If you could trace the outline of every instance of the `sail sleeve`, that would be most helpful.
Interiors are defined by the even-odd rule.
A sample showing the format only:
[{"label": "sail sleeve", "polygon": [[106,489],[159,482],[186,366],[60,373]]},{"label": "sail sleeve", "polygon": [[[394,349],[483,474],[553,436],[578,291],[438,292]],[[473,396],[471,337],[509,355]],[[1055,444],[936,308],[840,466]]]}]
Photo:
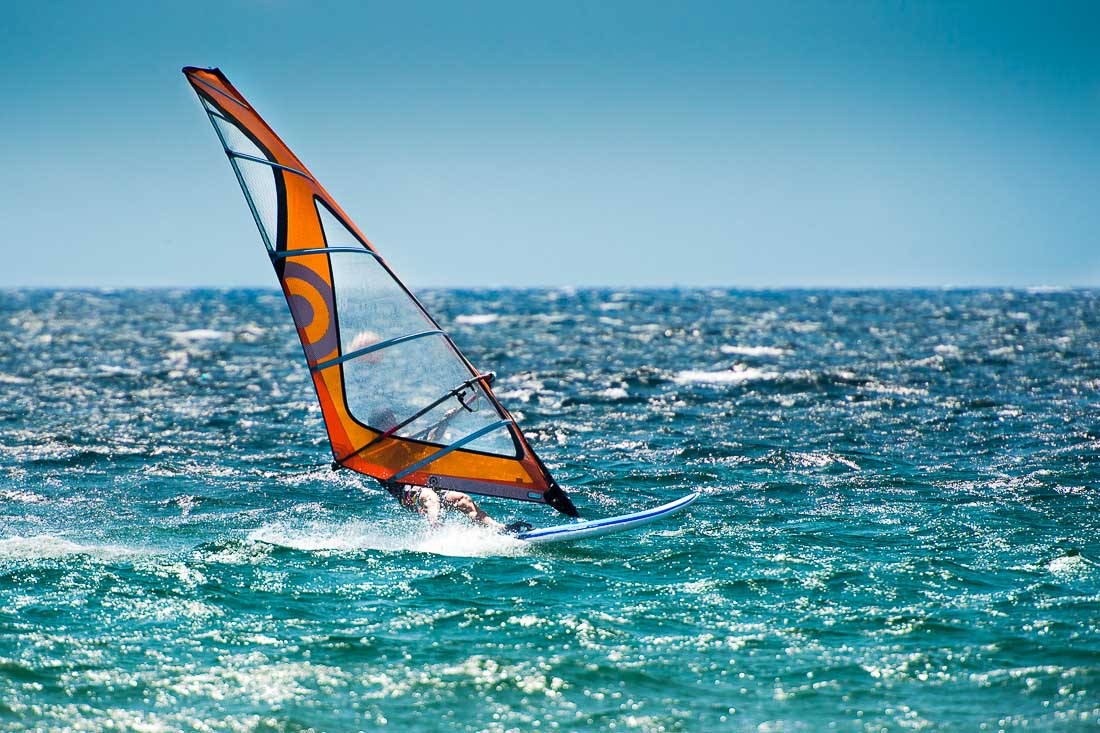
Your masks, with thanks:
[{"label": "sail sleeve", "polygon": [[386,263],[365,236],[299,160],[219,70],[188,67],[183,70],[210,119],[237,178],[275,270],[295,324],[318,397],[335,463],[386,482],[398,482],[550,504],[572,517],[576,509],[529,446],[515,421],[493,394],[490,375],[480,373]]}]

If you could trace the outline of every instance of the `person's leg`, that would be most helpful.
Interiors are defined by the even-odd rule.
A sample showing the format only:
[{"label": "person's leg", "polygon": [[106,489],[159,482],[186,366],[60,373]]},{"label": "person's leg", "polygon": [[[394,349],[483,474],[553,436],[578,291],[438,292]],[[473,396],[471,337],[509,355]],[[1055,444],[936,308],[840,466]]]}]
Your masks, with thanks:
[{"label": "person's leg", "polygon": [[444,493],[442,498],[444,505],[451,507],[467,516],[472,521],[499,531],[504,525],[491,518],[466,494],[459,492],[449,491]]}]

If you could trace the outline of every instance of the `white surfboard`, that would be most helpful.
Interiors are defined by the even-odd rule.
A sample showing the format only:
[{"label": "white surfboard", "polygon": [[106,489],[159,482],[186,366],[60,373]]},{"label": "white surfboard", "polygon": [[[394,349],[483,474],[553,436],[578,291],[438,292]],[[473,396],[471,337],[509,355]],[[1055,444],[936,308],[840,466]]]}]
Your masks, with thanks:
[{"label": "white surfboard", "polygon": [[694,502],[700,496],[696,491],[672,502],[653,508],[635,513],[545,528],[531,530],[517,535],[517,539],[533,543],[545,543],[568,542],[631,530],[651,523],[680,512]]}]

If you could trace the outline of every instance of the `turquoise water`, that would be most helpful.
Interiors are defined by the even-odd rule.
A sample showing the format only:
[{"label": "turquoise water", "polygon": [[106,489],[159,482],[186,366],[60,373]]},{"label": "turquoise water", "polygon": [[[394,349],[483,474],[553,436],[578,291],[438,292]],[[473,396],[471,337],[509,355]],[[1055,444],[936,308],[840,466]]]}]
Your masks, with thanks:
[{"label": "turquoise water", "polygon": [[[452,521],[434,535],[367,480],[331,470],[323,429],[282,297],[271,291],[1,292],[0,347],[0,730],[245,731],[695,731],[1096,730],[1100,725],[1100,555],[1099,292],[559,291],[427,292],[425,300],[478,367],[499,371],[498,391],[584,514],[613,515],[701,490],[700,502],[676,520],[583,545],[530,548]],[[493,515],[556,523],[548,508],[484,500]]]}]

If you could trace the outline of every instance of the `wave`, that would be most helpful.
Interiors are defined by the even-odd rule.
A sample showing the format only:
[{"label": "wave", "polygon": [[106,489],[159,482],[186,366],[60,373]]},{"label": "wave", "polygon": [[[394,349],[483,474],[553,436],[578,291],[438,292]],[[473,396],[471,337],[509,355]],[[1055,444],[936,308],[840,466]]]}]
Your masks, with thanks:
[{"label": "wave", "polygon": [[870,392],[899,396],[928,396],[928,390],[926,389],[887,384],[872,380],[862,385],[863,389]]},{"label": "wave", "polygon": [[609,388],[596,392],[596,396],[601,397],[607,400],[612,401],[623,400],[629,398],[629,393],[625,388],[619,387],[609,387]]},{"label": "wave", "polygon": [[0,490],[0,501],[18,502],[29,504],[42,504],[48,502],[48,498],[39,494],[30,491],[20,490]]},{"label": "wave", "polygon": [[0,560],[22,560],[53,559],[82,555],[107,560],[138,555],[147,554],[144,550],[113,545],[84,545],[52,535],[35,535],[27,537],[17,536],[0,539]]},{"label": "wave", "polygon": [[754,357],[762,357],[766,356],[777,357],[786,355],[791,353],[791,350],[768,346],[748,346],[723,344],[719,347],[720,353],[731,355],[738,355]]},{"label": "wave", "polygon": [[467,325],[485,325],[493,323],[497,321],[499,317],[497,314],[460,314],[455,319],[456,323]]},{"label": "wave", "polygon": [[729,369],[716,371],[694,370],[685,370],[678,372],[673,378],[675,382],[682,384],[698,383],[703,384],[739,384],[757,381],[768,381],[777,379],[781,376],[779,372],[737,365]]},{"label": "wave", "polygon": [[1051,573],[1065,577],[1082,576],[1092,572],[1096,564],[1073,550],[1068,553],[1050,560],[1046,565],[1046,570]]},{"label": "wave", "polygon": [[173,340],[182,343],[189,343],[197,341],[217,341],[228,340],[232,338],[232,334],[228,332],[210,329],[201,328],[181,331],[171,331],[166,334]]}]

